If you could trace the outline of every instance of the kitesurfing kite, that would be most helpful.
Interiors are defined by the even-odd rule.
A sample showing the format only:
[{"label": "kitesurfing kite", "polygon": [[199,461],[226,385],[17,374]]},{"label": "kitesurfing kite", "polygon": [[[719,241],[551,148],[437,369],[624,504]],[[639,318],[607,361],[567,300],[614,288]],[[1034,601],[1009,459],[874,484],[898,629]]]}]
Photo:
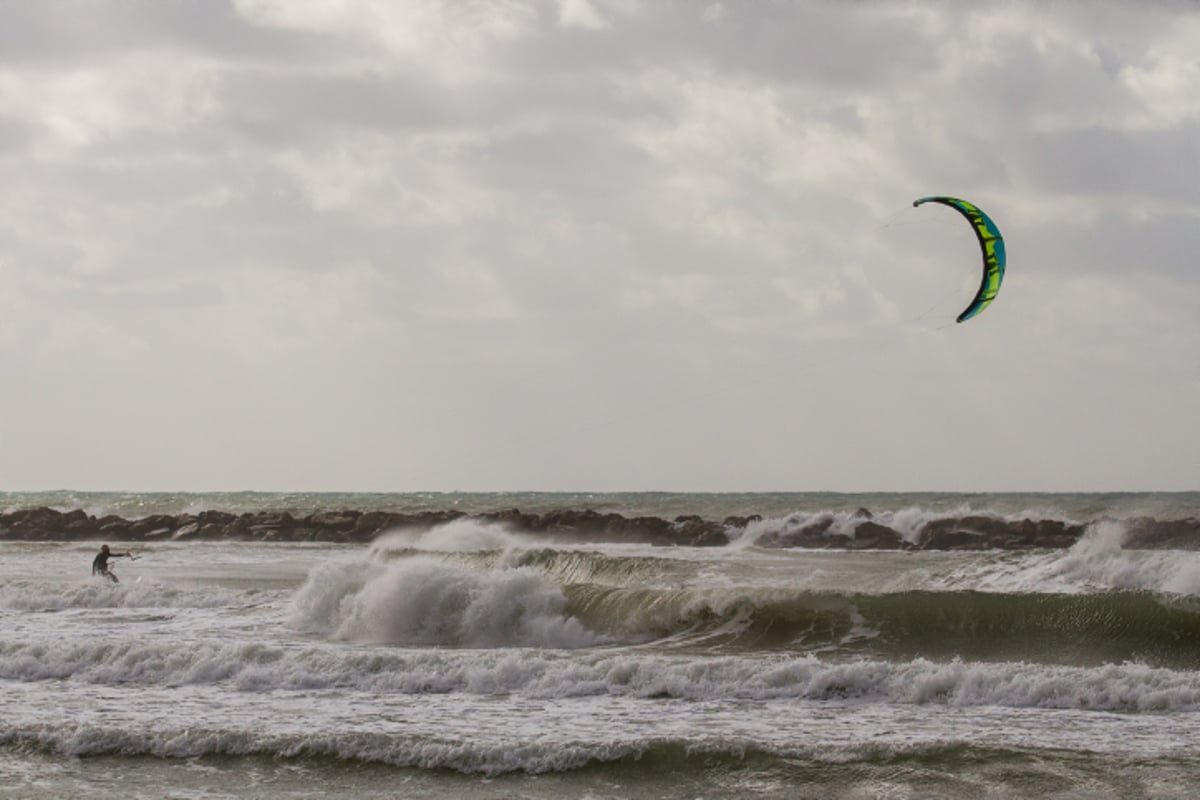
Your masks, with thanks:
[{"label": "kitesurfing kite", "polygon": [[963,215],[973,226],[982,251],[983,275],[979,290],[967,308],[957,317],[956,322],[961,323],[977,315],[993,301],[998,293],[1005,273],[1006,257],[1004,241],[996,225],[988,215],[970,202],[947,196],[930,196],[913,201],[914,208],[928,202],[939,203],[953,208]]}]

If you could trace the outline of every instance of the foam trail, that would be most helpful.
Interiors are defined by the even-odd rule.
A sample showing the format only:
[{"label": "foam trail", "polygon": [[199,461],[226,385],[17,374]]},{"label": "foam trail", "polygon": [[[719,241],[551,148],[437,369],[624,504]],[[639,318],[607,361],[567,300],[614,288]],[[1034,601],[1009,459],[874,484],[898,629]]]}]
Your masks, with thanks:
[{"label": "foam trail", "polygon": [[687,658],[597,649],[569,659],[546,651],[448,650],[373,652],[330,646],[302,648],[211,641],[198,643],[185,652],[170,644],[81,641],[0,645],[0,678],[25,684],[49,681],[66,681],[64,690],[95,694],[90,685],[140,691],[185,686],[232,687],[245,694],[244,703],[282,691],[338,690],[379,695],[514,695],[529,699],[605,698],[672,699],[701,702],[754,701],[870,702],[909,706],[1044,708],[1127,713],[1195,712],[1200,706],[1200,676],[1193,669],[1176,670],[1131,663],[1085,667],[1017,662],[983,663],[956,659],[942,662],[919,658],[899,663],[870,659],[830,663],[813,656],[785,659],[728,657],[709,659],[701,666]]}]

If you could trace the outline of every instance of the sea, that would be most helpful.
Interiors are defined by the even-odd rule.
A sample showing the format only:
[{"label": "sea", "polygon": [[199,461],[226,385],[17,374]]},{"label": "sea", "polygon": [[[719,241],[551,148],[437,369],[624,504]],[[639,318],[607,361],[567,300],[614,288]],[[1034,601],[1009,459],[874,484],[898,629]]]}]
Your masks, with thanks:
[{"label": "sea", "polygon": [[[225,541],[106,542],[137,559],[115,559],[116,585],[89,574],[99,541],[0,541],[0,798],[530,798],[699,800],[713,798],[1193,798],[1200,788],[1200,550],[1135,550],[1124,546],[1131,521],[1200,519],[1200,492],[1083,494],[581,493],[164,493],[0,492],[0,512],[39,506],[131,517],[204,511],[459,510],[466,515],[431,529],[389,531],[367,544]],[[926,519],[959,514],[1086,524],[1086,533],[1070,549],[965,551],[796,549],[760,546],[757,539],[809,515],[862,513],[908,534]],[[755,517],[719,548],[542,540],[471,516],[514,508],[533,513],[586,509],[634,516]]]}]

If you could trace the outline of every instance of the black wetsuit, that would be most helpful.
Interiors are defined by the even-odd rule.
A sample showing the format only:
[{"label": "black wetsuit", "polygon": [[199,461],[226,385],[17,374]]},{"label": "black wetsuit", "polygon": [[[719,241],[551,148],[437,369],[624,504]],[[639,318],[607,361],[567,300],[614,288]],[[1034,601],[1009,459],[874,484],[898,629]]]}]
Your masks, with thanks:
[{"label": "black wetsuit", "polygon": [[99,574],[109,578],[115,582],[117,577],[110,572],[107,563],[109,558],[127,555],[122,553],[114,553],[106,551],[102,551],[93,559],[92,570],[93,575]]}]

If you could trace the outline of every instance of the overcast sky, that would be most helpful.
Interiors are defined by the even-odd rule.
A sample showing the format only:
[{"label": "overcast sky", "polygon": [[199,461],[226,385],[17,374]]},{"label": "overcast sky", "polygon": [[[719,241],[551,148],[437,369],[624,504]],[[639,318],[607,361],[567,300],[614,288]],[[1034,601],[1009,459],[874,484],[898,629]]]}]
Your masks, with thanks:
[{"label": "overcast sky", "polygon": [[[1193,2],[1032,3],[595,0],[171,0],[62,2],[3,0],[0,12],[0,489],[261,490],[1200,490],[1200,6]],[[1000,297],[973,321],[953,323],[980,283],[980,255],[969,226],[950,208],[910,203],[930,193],[966,197],[990,213],[1005,236],[1010,264]]]}]

